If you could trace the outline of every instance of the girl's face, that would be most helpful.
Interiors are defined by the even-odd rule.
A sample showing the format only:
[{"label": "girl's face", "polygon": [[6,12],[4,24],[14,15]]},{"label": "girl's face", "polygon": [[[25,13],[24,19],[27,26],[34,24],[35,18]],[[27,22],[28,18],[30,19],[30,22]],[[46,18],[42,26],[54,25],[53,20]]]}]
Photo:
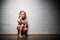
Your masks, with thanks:
[{"label": "girl's face", "polygon": [[21,12],[20,17],[24,18],[25,15],[24,12]]}]

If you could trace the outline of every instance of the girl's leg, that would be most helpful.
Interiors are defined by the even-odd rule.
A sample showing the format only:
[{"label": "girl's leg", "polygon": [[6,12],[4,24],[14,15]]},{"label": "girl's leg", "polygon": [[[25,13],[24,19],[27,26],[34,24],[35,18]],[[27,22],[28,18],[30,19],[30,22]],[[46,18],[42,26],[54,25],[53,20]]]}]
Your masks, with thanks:
[{"label": "girl's leg", "polygon": [[18,25],[17,28],[17,30],[20,30],[20,25]]},{"label": "girl's leg", "polygon": [[23,37],[22,34],[22,30],[24,26],[22,23],[20,26],[20,32],[19,37],[22,38]]},{"label": "girl's leg", "polygon": [[24,32],[27,31],[27,26],[26,28],[24,24],[24,29],[23,30]]},{"label": "girl's leg", "polygon": [[24,32],[27,31],[27,28],[24,28],[23,30]]},{"label": "girl's leg", "polygon": [[27,36],[27,30],[29,29],[25,28],[23,30],[24,35]]},{"label": "girl's leg", "polygon": [[20,26],[20,25],[17,26],[18,35],[19,37]]}]

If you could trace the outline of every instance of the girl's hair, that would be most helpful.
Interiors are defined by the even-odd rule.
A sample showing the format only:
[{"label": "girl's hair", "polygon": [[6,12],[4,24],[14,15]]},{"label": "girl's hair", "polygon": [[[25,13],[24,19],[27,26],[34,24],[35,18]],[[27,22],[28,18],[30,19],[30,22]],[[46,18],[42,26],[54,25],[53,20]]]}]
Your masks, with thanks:
[{"label": "girl's hair", "polygon": [[[23,12],[24,12],[24,16],[23,20],[26,19],[26,12],[25,11],[21,11],[20,10],[19,15]],[[17,17],[20,18],[20,17],[21,16]]]}]

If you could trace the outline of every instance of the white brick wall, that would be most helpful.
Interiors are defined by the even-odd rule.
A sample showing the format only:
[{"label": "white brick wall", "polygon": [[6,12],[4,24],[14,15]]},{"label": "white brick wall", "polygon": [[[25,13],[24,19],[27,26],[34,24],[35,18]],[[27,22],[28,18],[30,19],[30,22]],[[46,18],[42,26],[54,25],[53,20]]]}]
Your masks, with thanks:
[{"label": "white brick wall", "polygon": [[6,0],[2,2],[4,3],[0,6],[3,6],[1,8],[2,12],[1,10],[1,16],[0,14],[1,18],[0,24],[1,22],[0,27],[0,34],[17,34],[17,29],[16,31],[17,23],[17,19],[19,11],[23,10],[26,11],[28,24],[29,24],[29,29],[28,34],[55,34],[60,32],[57,32],[58,25],[58,21],[57,17],[58,19],[57,14],[58,16],[57,11],[55,5],[54,6],[53,2],[44,1],[40,0]]}]

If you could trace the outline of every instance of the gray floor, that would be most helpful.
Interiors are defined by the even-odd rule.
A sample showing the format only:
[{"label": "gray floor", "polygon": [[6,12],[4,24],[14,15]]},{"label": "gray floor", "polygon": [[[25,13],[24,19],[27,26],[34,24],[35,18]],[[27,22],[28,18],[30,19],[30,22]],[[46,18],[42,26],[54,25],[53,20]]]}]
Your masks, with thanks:
[{"label": "gray floor", "polygon": [[54,35],[49,36],[45,35],[46,36],[38,35],[30,35],[21,39],[17,37],[19,36],[16,35],[0,35],[0,40],[59,40],[60,36],[60,35],[56,35],[52,36]]}]

